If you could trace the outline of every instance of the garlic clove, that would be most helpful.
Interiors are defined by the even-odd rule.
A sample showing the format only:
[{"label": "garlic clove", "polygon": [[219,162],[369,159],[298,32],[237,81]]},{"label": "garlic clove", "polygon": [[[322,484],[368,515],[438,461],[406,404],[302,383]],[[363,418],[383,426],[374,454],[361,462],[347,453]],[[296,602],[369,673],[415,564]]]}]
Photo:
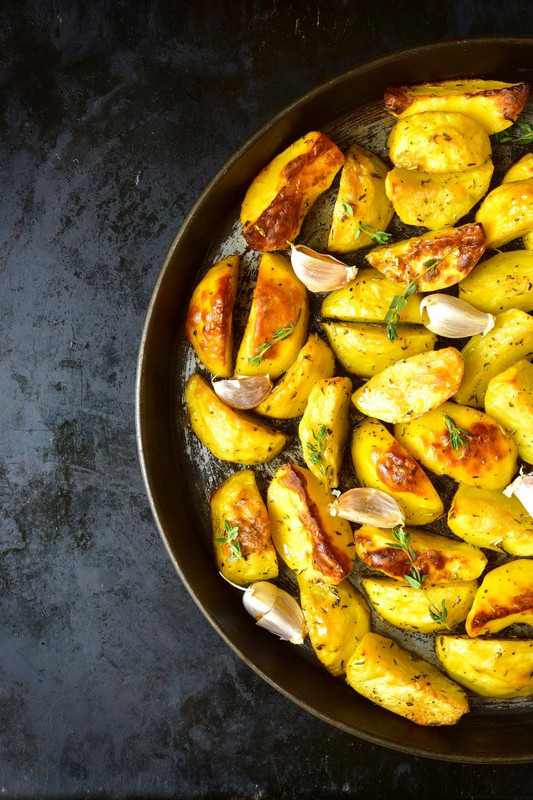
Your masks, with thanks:
[{"label": "garlic clove", "polygon": [[479,333],[486,334],[494,327],[495,318],[492,314],[482,312],[464,300],[445,294],[432,294],[424,297],[420,304],[421,314],[425,311],[429,321],[424,323],[429,330],[438,335],[449,338],[461,338],[474,335]]},{"label": "garlic clove", "polygon": [[533,473],[528,474],[521,474],[510,484],[503,490],[503,494],[508,497],[516,496],[528,513],[529,515],[533,517]]},{"label": "garlic clove", "polygon": [[291,245],[291,264],[297,276],[311,292],[319,293],[332,291],[345,285],[354,279],[358,271],[357,267],[350,267],[332,256],[319,253],[303,245]]},{"label": "garlic clove", "polygon": [[288,593],[268,581],[259,581],[247,588],[243,595],[243,604],[247,611],[255,620],[257,625],[266,629],[278,636],[295,644],[302,644],[306,633],[306,629],[302,611],[296,600]]},{"label": "garlic clove", "polygon": [[259,375],[251,377],[238,376],[228,379],[216,381],[212,381],[212,385],[217,396],[233,408],[242,410],[251,409],[255,407],[268,397],[272,390],[273,383],[268,375]]},{"label": "garlic clove", "polygon": [[344,493],[329,507],[329,511],[332,516],[339,516],[350,521],[382,528],[391,528],[404,525],[405,521],[403,512],[396,500],[386,493],[378,489],[361,487],[352,489]]}]

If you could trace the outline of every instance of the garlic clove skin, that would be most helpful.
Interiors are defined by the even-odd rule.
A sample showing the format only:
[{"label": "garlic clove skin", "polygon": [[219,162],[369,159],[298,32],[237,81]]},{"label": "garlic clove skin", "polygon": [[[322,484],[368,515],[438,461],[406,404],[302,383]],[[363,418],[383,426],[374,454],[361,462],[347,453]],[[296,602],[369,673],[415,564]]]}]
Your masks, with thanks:
[{"label": "garlic clove skin", "polygon": [[372,488],[361,487],[352,489],[344,493],[329,507],[329,511],[332,516],[339,516],[355,523],[365,524],[381,528],[391,528],[405,525],[405,520],[403,512],[396,500],[386,493],[380,490]]},{"label": "garlic clove skin", "polygon": [[241,410],[252,409],[261,403],[272,391],[273,383],[268,375],[260,375],[252,377],[236,376],[230,379],[226,379],[212,382],[213,389],[219,398],[233,408]]},{"label": "garlic clove skin", "polygon": [[432,332],[447,338],[462,338],[479,334],[486,335],[494,326],[495,318],[492,314],[482,312],[464,300],[448,295],[438,293],[425,296],[420,303],[421,314],[425,311],[429,321],[423,323]]},{"label": "garlic clove skin", "polygon": [[332,256],[319,253],[303,245],[291,245],[291,263],[296,275],[309,290],[315,293],[328,292],[342,287],[354,279],[358,271],[357,267],[350,267]]},{"label": "garlic clove skin", "polygon": [[246,610],[255,620],[257,625],[264,628],[283,639],[295,644],[303,643],[306,633],[306,628],[302,611],[296,600],[288,593],[268,581],[259,581],[247,588],[243,595],[243,603]]},{"label": "garlic clove skin", "polygon": [[510,484],[503,490],[503,494],[507,497],[516,496],[531,517],[533,517],[533,473],[528,474],[521,474]]}]

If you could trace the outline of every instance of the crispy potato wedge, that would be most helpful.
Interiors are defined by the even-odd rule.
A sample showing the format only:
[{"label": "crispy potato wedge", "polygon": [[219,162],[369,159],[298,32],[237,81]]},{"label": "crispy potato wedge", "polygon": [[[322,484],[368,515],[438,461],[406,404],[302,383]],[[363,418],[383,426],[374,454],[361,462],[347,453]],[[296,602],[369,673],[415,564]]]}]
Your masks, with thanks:
[{"label": "crispy potato wedge", "polygon": [[234,254],[219,262],[209,269],[194,290],[190,302],[185,327],[186,335],[202,364],[213,374],[226,378],[232,376],[233,339],[232,320],[233,308],[236,294],[240,257]]},{"label": "crispy potato wedge", "polygon": [[494,634],[515,623],[533,624],[533,560],[519,559],[504,564],[488,572],[477,592],[465,625],[467,634],[472,637],[488,634]]},{"label": "crispy potato wedge", "polygon": [[[503,431],[495,420],[485,413],[469,407],[447,402],[416,419],[395,425],[394,435],[426,468],[438,475],[447,475],[456,481],[487,489],[503,489],[511,480],[517,469],[517,448],[511,436]],[[447,425],[450,419],[458,430],[457,439],[453,437]]]},{"label": "crispy potato wedge", "polygon": [[[486,565],[487,559],[480,549],[441,535],[410,527],[410,543],[416,556],[414,564],[425,577],[424,586],[455,581],[472,581],[480,576]],[[395,542],[392,530],[367,526],[362,526],[355,534],[356,553],[361,560],[370,567],[404,583],[403,578],[411,571],[411,562],[404,551],[393,546]]]},{"label": "crispy potato wedge", "polygon": [[455,535],[472,545],[517,556],[533,556],[533,520],[516,496],[507,497],[500,491],[477,488],[461,483],[454,496],[448,515],[448,526]]},{"label": "crispy potato wedge", "polygon": [[533,695],[533,639],[472,639],[462,636],[440,636],[436,638],[436,655],[449,676],[469,690],[486,697],[511,698]]},{"label": "crispy potato wedge", "polygon": [[202,443],[220,460],[245,465],[261,464],[269,461],[279,454],[291,437],[280,431],[271,429],[250,414],[230,408],[219,398],[208,384],[199,374],[194,374],[187,382],[185,389],[185,397],[188,413],[192,428]]},{"label": "crispy potato wedge", "polygon": [[[359,270],[354,280],[345,286],[330,293],[323,300],[321,312],[323,318],[336,319],[346,321],[382,323],[392,300],[398,293],[398,286],[376,270],[369,268]],[[407,303],[400,313],[400,322],[422,324],[422,317],[420,311],[421,294],[415,293],[407,297]]]},{"label": "crispy potato wedge", "polygon": [[502,184],[491,191],[483,201],[476,214],[476,222],[480,222],[485,229],[487,245],[498,248],[513,240],[523,236],[533,230],[533,178]]},{"label": "crispy potato wedge", "polygon": [[338,584],[351,573],[355,556],[353,533],[349,523],[340,517],[332,517],[327,509],[333,498],[309,470],[287,462],[278,469],[268,488],[268,507],[273,541],[278,552],[289,568],[298,573],[300,579],[309,583],[318,582],[334,585]]},{"label": "crispy potato wedge", "polygon": [[526,360],[522,359],[495,377],[489,382],[485,397],[485,409],[497,422],[511,434],[517,445],[520,458],[529,463],[533,464],[533,365]]},{"label": "crispy potato wedge", "polygon": [[469,709],[468,700],[463,690],[433,666],[400,647],[390,639],[374,633],[368,633],[357,647],[347,666],[346,674],[349,685],[357,692],[377,704],[420,725],[454,725]]},{"label": "crispy potato wedge", "polygon": [[333,377],[335,370],[335,359],[332,351],[322,339],[313,333],[299,353],[296,359],[272,390],[271,394],[258,406],[253,410],[265,416],[280,419],[288,419],[301,416],[306,408],[311,390],[318,380]]},{"label": "crispy potato wedge", "polygon": [[522,180],[529,178],[533,178],[533,153],[527,153],[518,161],[509,168],[502,180],[502,184]]},{"label": "crispy potato wedge", "polygon": [[295,360],[306,339],[309,313],[308,308],[308,295],[305,287],[296,276],[287,258],[277,254],[266,253],[262,256],[250,311],[245,331],[236,359],[235,375],[263,375],[268,374],[274,379],[278,377],[290,367]]},{"label": "crispy potato wedge", "polygon": [[[233,474],[218,488],[211,498],[211,519],[212,537],[217,566],[222,575],[232,582],[242,586],[261,580],[269,580],[278,576],[277,558],[270,532],[270,523],[267,510],[257,487],[253,470],[246,469]],[[236,539],[231,539],[232,532],[236,529]]]},{"label": "crispy potato wedge", "polygon": [[310,640],[316,655],[323,665],[336,677],[345,673],[347,663],[360,641],[370,630],[370,614],[367,602],[347,578],[346,579],[336,586],[331,586],[321,583],[310,584],[300,579],[300,601]]},{"label": "crispy potato wedge", "polygon": [[349,431],[349,415],[352,384],[349,378],[334,377],[318,381],[311,390],[306,408],[299,425],[299,434],[302,446],[303,457],[310,471],[328,488],[338,487],[340,468]]},{"label": "crispy potato wedge", "polygon": [[477,265],[474,269],[458,286],[459,298],[468,302],[480,310],[488,313],[497,314],[512,308],[520,309],[527,312],[533,310],[533,254],[527,250],[516,251],[499,253]]},{"label": "crispy potato wedge", "polygon": [[397,501],[403,512],[407,524],[429,524],[443,515],[444,509],[441,499],[427,476],[413,456],[392,436],[384,425],[376,419],[365,419],[354,430],[351,446],[351,456],[357,479],[362,486],[378,489],[387,493]]},{"label": "crispy potato wedge", "polygon": [[[363,588],[372,606],[381,618],[401,629],[426,634],[446,630],[452,630],[465,620],[472,603],[478,585],[476,581],[456,581],[452,583],[443,583],[427,586],[425,593],[416,588],[406,586],[391,578],[369,578],[362,578]],[[435,621],[431,615],[430,602],[435,609],[442,611],[444,601],[447,612],[446,623]]]},{"label": "crispy potato wedge", "polygon": [[454,225],[467,214],[473,207],[488,191],[494,169],[491,159],[481,166],[459,172],[436,174],[401,169],[396,167],[387,173],[385,184],[386,192],[400,220],[406,224],[425,227],[434,230]]},{"label": "crispy potato wedge", "polygon": [[352,400],[358,410],[367,415],[391,423],[402,422],[413,419],[440,405],[457,392],[463,375],[463,362],[460,354],[455,348],[450,347],[441,350],[420,354],[398,362],[393,366],[374,376],[354,393]]},{"label": "crispy potato wedge", "polygon": [[302,137],[273,159],[256,177],[246,193],[241,210],[241,219],[244,237],[251,248],[258,251],[268,251],[284,249],[297,237],[306,214],[315,201],[331,184],[336,174],[344,162],[344,156],[337,146],[323,133],[313,131]]},{"label": "crispy potato wedge", "polygon": [[362,224],[374,230],[386,230],[395,212],[385,192],[385,179],[387,172],[387,167],[379,157],[357,144],[353,144],[346,153],[346,159],[341,173],[339,190],[334,209],[332,224],[329,235],[328,250],[342,253],[354,251],[372,244],[372,240],[368,232],[359,229]]},{"label": "crispy potato wedge", "polygon": [[522,358],[530,358],[533,354],[533,318],[520,309],[510,309],[496,316],[494,328],[486,335],[478,334],[472,337],[461,352],[464,363],[464,376],[455,398],[458,403],[479,407],[483,406],[487,387],[491,379]]},{"label": "crispy potato wedge", "polygon": [[490,136],[511,126],[527,102],[530,87],[525,83],[510,84],[498,81],[475,79],[466,79],[437,82],[390,88],[385,92],[385,107],[395,116],[400,118],[426,111],[442,111],[459,112],[467,115],[483,126]]},{"label": "crispy potato wedge", "polygon": [[453,285],[464,279],[472,270],[485,250],[485,235],[481,225],[469,224],[456,228],[450,228],[375,248],[366,257],[370,264],[385,275],[390,281],[406,286],[412,281],[416,281],[420,292],[436,291]]}]

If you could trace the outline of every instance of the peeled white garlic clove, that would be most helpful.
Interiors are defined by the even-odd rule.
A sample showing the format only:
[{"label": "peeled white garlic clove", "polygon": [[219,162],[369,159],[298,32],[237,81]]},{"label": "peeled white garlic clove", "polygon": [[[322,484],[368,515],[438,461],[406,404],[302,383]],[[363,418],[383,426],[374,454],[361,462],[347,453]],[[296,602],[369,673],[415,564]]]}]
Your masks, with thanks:
[{"label": "peeled white garlic clove", "polygon": [[508,497],[516,496],[528,513],[529,515],[533,517],[533,473],[528,474],[521,474],[510,484],[503,490],[503,494]]},{"label": "peeled white garlic clove", "polygon": [[260,404],[272,391],[273,382],[268,375],[260,375],[251,377],[243,377],[237,376],[230,379],[221,380],[212,382],[213,388],[217,396],[233,408],[244,410],[253,408]]},{"label": "peeled white garlic clove", "polygon": [[449,338],[461,338],[474,335],[479,333],[486,334],[494,327],[495,318],[492,314],[481,312],[465,301],[449,295],[441,294],[432,294],[424,297],[420,304],[421,314],[425,310],[429,321],[424,323],[427,328],[434,333]]},{"label": "peeled white garlic clove", "polygon": [[247,611],[255,620],[257,625],[266,629],[284,639],[296,644],[302,644],[306,633],[306,629],[302,611],[296,600],[288,593],[268,581],[259,581],[247,588],[243,595],[243,604]]},{"label": "peeled white garlic clove", "polygon": [[350,267],[332,256],[319,253],[303,245],[291,245],[291,264],[297,276],[311,292],[319,293],[332,291],[345,285],[355,278],[358,271],[357,267]]},{"label": "peeled white garlic clove", "polygon": [[329,508],[329,513],[333,516],[339,516],[350,521],[382,528],[390,528],[403,525],[405,521],[403,512],[396,500],[386,493],[378,489],[361,487],[352,489],[342,494]]}]

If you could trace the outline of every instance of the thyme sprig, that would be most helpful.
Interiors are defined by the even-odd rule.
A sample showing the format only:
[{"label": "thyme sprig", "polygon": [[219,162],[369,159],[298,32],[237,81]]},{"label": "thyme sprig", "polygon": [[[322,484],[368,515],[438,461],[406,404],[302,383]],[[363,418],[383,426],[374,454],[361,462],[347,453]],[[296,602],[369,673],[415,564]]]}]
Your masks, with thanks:
[{"label": "thyme sprig", "polygon": [[288,326],[277,329],[273,334],[271,340],[266,341],[260,345],[256,354],[248,359],[248,363],[255,367],[259,366],[265,357],[265,354],[273,345],[290,337],[295,329],[296,323],[292,321]]},{"label": "thyme sprig", "polygon": [[241,543],[239,539],[239,527],[236,525],[232,525],[226,518],[224,521],[224,532],[225,536],[217,538],[216,542],[229,545],[231,552],[231,556],[227,559],[227,563],[235,561],[239,558],[242,558],[242,552]]},{"label": "thyme sprig", "polygon": [[[523,145],[528,145],[533,143],[533,126],[528,123],[521,121],[516,121],[514,125],[507,129],[496,134],[495,138],[502,143],[509,143]],[[517,128],[520,133],[518,136],[512,134]]]},{"label": "thyme sprig", "polygon": [[321,425],[318,430],[318,435],[313,428],[311,431],[314,441],[315,442],[307,442],[306,446],[309,451],[308,456],[311,463],[319,467],[319,468],[325,478],[330,467],[325,465],[323,459],[327,444],[326,438],[327,430],[326,425]]},{"label": "thyme sprig", "polygon": [[341,203],[342,208],[345,213],[352,217],[354,216],[354,213],[353,208],[350,203],[349,204],[346,200],[342,200]]},{"label": "thyme sprig", "polygon": [[472,438],[473,434],[467,430],[457,426],[454,419],[448,415],[444,415],[444,419],[446,427],[449,433],[449,441],[451,446],[454,451],[458,451],[462,447],[469,448],[469,443],[468,439]]},{"label": "thyme sprig", "polygon": [[358,227],[354,236],[355,240],[359,239],[362,233],[367,233],[371,240],[379,244],[386,244],[391,239],[392,234],[382,230],[379,230],[368,224],[359,223]]}]

